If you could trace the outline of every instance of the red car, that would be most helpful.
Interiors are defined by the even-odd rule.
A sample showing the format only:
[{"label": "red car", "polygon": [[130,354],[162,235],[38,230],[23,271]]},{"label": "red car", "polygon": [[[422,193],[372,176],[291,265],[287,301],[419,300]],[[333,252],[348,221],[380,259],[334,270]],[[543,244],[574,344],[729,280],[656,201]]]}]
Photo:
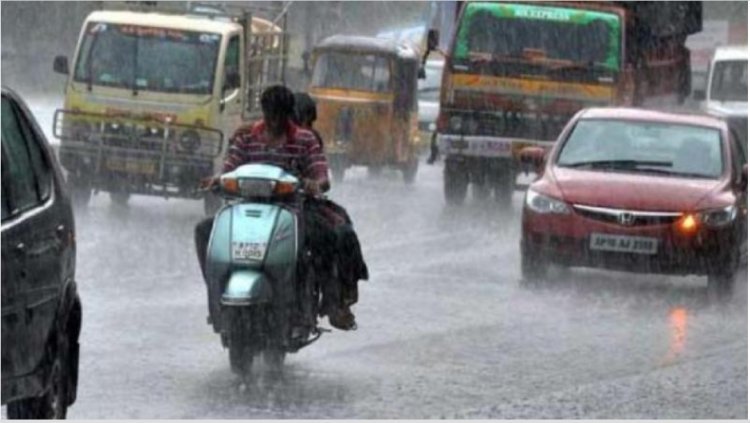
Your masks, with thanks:
[{"label": "red car", "polygon": [[522,221],[521,262],[523,279],[528,281],[543,278],[550,263],[573,267],[593,267],[644,273],[686,274],[707,275],[709,288],[725,294],[731,293],[735,274],[747,251],[747,158],[737,138],[724,121],[706,116],[685,115],[626,108],[595,108],[582,110],[564,128],[554,146],[547,153],[537,148],[527,148],[522,153],[525,161],[536,165],[541,176],[530,186],[525,196]]}]

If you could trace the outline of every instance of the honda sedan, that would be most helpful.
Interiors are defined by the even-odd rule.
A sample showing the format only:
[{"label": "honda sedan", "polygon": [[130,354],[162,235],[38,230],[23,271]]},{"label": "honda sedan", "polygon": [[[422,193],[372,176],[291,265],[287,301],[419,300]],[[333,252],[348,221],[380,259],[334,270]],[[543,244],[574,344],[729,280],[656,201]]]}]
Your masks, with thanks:
[{"label": "honda sedan", "polygon": [[735,273],[747,250],[747,159],[735,133],[721,120],[710,117],[675,114],[625,108],[599,108],[580,111],[567,125],[550,151],[530,148],[522,153],[526,161],[536,165],[541,176],[531,185],[526,193],[522,217],[521,268],[524,280],[543,279],[550,263],[570,267],[592,267],[634,272],[685,275],[707,275],[709,289],[724,294],[731,293]]}]

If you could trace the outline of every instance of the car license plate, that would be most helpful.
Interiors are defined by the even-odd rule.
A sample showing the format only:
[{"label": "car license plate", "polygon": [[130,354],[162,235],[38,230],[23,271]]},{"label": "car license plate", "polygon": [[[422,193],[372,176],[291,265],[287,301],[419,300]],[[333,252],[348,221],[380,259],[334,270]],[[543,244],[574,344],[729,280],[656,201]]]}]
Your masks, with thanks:
[{"label": "car license plate", "polygon": [[619,235],[601,234],[595,233],[591,235],[589,248],[592,250],[630,253],[645,254],[656,254],[658,246],[658,240],[655,238]]},{"label": "car license plate", "polygon": [[156,172],[156,163],[152,162],[147,162],[116,159],[109,159],[107,162],[107,168],[110,170],[130,173],[153,174]]},{"label": "car license plate", "polygon": [[264,258],[266,248],[266,244],[262,243],[234,242],[232,250],[232,259],[240,261],[256,260],[259,261]]}]

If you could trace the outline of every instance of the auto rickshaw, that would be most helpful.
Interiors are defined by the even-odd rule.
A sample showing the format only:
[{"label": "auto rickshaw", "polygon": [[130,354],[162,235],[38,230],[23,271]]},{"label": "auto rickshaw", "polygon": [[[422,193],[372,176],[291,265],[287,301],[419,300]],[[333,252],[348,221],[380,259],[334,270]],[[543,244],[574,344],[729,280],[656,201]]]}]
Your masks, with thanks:
[{"label": "auto rickshaw", "polygon": [[369,37],[335,35],[324,40],[313,49],[313,72],[309,88],[310,95],[316,100],[318,111],[316,127],[325,141],[325,149],[334,180],[339,181],[343,180],[346,169],[352,166],[367,166],[370,171],[376,173],[384,167],[391,167],[401,170],[405,183],[414,182],[418,167],[418,155],[421,144],[418,129],[417,96],[417,82],[421,60],[416,51],[408,45],[393,40]]}]

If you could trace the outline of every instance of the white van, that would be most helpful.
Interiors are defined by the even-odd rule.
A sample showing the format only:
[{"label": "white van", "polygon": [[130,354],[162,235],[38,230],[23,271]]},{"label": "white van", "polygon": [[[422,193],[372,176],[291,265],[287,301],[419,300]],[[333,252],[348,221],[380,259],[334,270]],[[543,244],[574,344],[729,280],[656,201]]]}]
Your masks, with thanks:
[{"label": "white van", "polygon": [[705,91],[696,91],[695,95],[696,99],[701,101],[701,110],[708,114],[727,119],[732,127],[738,131],[738,135],[747,143],[748,119],[748,47],[744,46],[726,46],[717,48],[710,63]]}]

